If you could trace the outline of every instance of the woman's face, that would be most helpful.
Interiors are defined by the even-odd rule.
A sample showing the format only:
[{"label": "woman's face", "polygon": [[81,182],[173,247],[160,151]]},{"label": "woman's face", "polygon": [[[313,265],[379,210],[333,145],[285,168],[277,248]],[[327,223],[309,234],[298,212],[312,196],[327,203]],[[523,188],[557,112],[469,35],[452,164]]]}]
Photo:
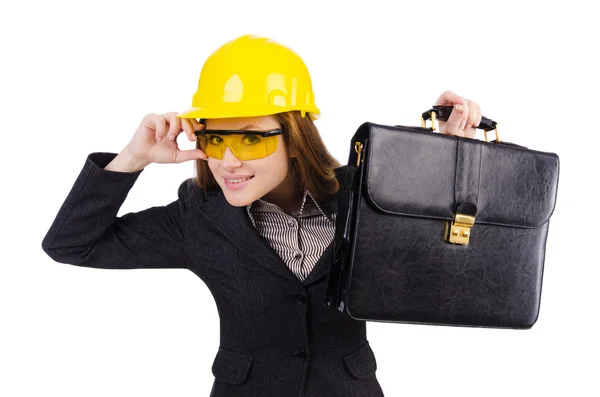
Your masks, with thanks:
[{"label": "woman's face", "polygon": [[[245,206],[260,198],[277,203],[281,200],[285,201],[294,194],[287,177],[288,173],[288,158],[284,139],[281,135],[277,135],[278,143],[276,151],[265,157],[260,159],[240,161],[227,146],[222,160],[210,157],[207,161],[212,174],[224,193],[227,200],[233,207]],[[274,116],[267,116],[209,119],[205,121],[206,130],[222,129],[239,130],[245,129],[266,131],[279,128],[280,124]],[[229,183],[228,178],[242,178],[252,176],[249,180],[238,185]]]}]

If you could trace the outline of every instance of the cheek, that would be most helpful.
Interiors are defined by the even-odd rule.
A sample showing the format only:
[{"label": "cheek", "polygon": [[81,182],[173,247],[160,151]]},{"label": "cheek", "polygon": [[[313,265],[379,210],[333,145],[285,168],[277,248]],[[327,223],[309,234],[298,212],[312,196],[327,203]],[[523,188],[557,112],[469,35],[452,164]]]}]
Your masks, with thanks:
[{"label": "cheek", "polygon": [[212,158],[209,158],[207,162],[208,162],[208,166],[210,170],[213,175],[213,177],[215,176],[215,172],[218,167],[219,163],[219,161]]},{"label": "cheek", "polygon": [[278,151],[264,159],[267,160],[262,164],[261,168],[263,172],[271,174],[275,178],[280,179],[280,177],[286,175],[288,166],[287,159],[285,152]]}]

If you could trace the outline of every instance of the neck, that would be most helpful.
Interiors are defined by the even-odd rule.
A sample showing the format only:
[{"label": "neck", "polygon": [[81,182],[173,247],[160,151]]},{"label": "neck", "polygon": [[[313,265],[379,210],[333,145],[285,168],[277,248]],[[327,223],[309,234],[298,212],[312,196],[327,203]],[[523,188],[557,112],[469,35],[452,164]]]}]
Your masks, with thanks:
[{"label": "neck", "polygon": [[262,197],[263,200],[276,205],[281,208],[284,212],[288,214],[300,208],[304,194],[300,190],[290,178],[285,178],[287,179],[270,192]]}]

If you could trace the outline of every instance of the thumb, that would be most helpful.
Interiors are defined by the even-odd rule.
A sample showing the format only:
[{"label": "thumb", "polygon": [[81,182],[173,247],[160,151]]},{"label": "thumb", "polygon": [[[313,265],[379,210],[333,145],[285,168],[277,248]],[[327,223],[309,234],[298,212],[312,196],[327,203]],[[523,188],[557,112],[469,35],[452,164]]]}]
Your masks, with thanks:
[{"label": "thumb", "polygon": [[177,155],[175,161],[175,163],[179,163],[191,160],[202,159],[200,160],[205,160],[209,157],[201,150],[199,149],[190,149],[188,150],[178,150]]}]

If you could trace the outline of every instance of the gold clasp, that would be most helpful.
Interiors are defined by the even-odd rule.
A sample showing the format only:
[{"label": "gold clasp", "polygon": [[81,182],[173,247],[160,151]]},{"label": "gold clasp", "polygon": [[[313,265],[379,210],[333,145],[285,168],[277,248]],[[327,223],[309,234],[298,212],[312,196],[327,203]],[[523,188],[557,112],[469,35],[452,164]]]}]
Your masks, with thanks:
[{"label": "gold clasp", "polygon": [[360,164],[361,154],[363,149],[363,145],[361,142],[357,141],[354,148],[356,153],[357,153],[357,161],[356,165],[357,167],[361,165]]},{"label": "gold clasp", "polygon": [[469,243],[469,238],[471,233],[471,229],[474,225],[474,216],[456,213],[455,218],[453,222],[448,221],[446,225],[446,240],[452,243],[457,244],[461,244],[465,245]]}]

